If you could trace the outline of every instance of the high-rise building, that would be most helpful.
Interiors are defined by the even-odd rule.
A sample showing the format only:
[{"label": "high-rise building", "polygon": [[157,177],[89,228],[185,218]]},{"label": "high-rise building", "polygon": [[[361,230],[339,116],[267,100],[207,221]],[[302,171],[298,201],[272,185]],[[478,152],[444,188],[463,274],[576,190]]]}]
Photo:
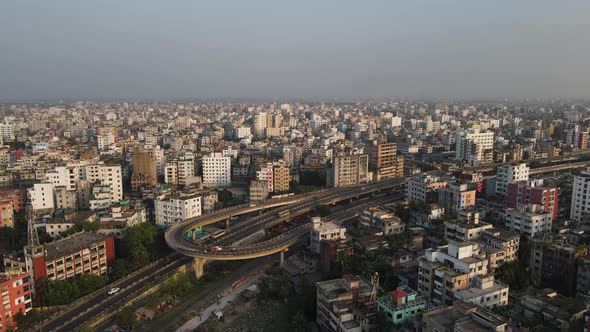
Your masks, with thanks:
[{"label": "high-rise building", "polygon": [[9,141],[11,142],[15,140],[15,128],[14,124],[6,123],[0,123],[0,137],[2,138],[3,142],[7,142]]},{"label": "high-rise building", "polygon": [[529,172],[530,168],[524,163],[520,163],[518,164],[504,165],[497,167],[496,178],[496,194],[506,196],[508,189],[508,184],[515,181],[528,181],[529,177]]},{"label": "high-rise building", "polygon": [[558,215],[559,187],[551,185],[545,185],[543,179],[538,179],[536,180],[511,182],[508,185],[506,205],[509,208],[515,208],[515,209],[526,206],[530,204],[535,204],[543,206],[545,210],[552,213],[554,221]]},{"label": "high-rise building", "polygon": [[397,155],[397,145],[394,143],[379,143],[372,146],[369,160],[370,168],[374,173],[376,180],[383,180],[398,177],[402,177],[404,174],[404,157],[400,155]]},{"label": "high-rise building", "polygon": [[291,180],[290,171],[288,167],[284,163],[280,162],[273,165],[273,187],[274,185],[273,192],[284,192],[289,190],[289,184]]},{"label": "high-rise building", "polygon": [[492,151],[494,143],[494,132],[480,132],[479,129],[471,129],[467,131],[461,131],[457,133],[456,142],[456,159],[459,161],[467,161],[471,164],[477,164],[483,162],[491,162],[490,160],[486,160],[486,151]]},{"label": "high-rise building", "polygon": [[367,183],[369,180],[368,159],[368,155],[364,154],[360,155],[351,155],[335,157],[333,165],[333,186],[336,187],[361,184],[362,183]]},{"label": "high-rise building", "polygon": [[222,153],[212,153],[209,155],[203,157],[203,185],[211,187],[226,186],[231,186],[231,156],[223,156]]},{"label": "high-rise building", "polygon": [[133,154],[133,173],[131,181],[133,191],[136,190],[143,185],[155,185],[157,182],[157,161],[154,149],[150,148],[146,148],[138,145],[134,147]]},{"label": "high-rise building", "polygon": [[590,193],[589,189],[590,185],[590,170],[585,170],[579,175],[574,176],[574,180],[572,192],[572,197],[570,211],[570,218],[577,221],[581,221],[584,213],[590,210]]},{"label": "high-rise building", "polygon": [[254,113],[253,119],[254,135],[258,137],[263,137],[265,134],[265,130],[267,127],[267,113],[265,112],[259,112],[255,114]]},{"label": "high-rise building", "polygon": [[54,185],[51,183],[35,183],[32,188],[28,189],[28,193],[32,208],[35,210],[55,209],[54,192]]}]

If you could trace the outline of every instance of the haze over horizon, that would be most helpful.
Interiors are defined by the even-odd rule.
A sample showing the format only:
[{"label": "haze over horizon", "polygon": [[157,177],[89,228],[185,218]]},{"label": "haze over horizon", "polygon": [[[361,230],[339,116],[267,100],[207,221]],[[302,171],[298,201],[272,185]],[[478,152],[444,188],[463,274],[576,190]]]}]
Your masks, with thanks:
[{"label": "haze over horizon", "polygon": [[503,97],[537,98],[566,97],[587,98],[590,87],[590,39],[587,34],[590,2],[520,1],[475,2],[465,0],[443,1],[302,1],[286,3],[269,1],[257,1],[224,3],[132,1],[117,2],[109,0],[97,2],[53,1],[17,1],[0,4],[0,93],[0,101],[56,99],[189,98],[340,98],[387,97],[483,99]]}]

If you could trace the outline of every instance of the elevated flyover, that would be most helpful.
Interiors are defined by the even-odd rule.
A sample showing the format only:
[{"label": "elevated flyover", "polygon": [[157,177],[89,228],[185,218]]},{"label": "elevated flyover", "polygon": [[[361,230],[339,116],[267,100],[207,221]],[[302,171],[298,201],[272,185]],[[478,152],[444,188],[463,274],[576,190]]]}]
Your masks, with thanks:
[{"label": "elevated flyover", "polygon": [[[223,210],[213,213],[184,221],[169,227],[165,234],[166,243],[174,250],[184,255],[194,258],[194,269],[198,277],[202,277],[205,260],[232,260],[251,259],[283,252],[309,234],[309,225],[302,225],[268,240],[250,245],[241,245],[243,241],[262,231],[289,219],[305,214],[313,210],[318,206],[324,204],[331,204],[387,189],[401,187],[405,182],[405,178],[400,177],[356,186],[333,188],[324,190],[307,195],[296,196],[276,201],[267,201],[255,206],[245,205]],[[191,238],[185,235],[200,227],[222,221],[230,217],[273,207],[281,207],[278,209],[249,219],[241,222],[235,227],[227,231],[225,235],[206,245],[194,243]],[[222,250],[211,250],[215,246],[221,246]]]}]

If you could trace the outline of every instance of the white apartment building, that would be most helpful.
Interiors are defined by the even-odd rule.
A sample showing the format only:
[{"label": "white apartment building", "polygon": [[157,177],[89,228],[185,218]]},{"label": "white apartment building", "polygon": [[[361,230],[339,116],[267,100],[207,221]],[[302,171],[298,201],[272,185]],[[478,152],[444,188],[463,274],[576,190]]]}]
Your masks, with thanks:
[{"label": "white apartment building", "polygon": [[481,275],[474,278],[471,283],[473,286],[466,289],[460,290],[455,293],[455,298],[467,302],[479,305],[488,309],[493,309],[500,306],[504,306],[508,304],[509,290],[509,286],[495,280],[494,276],[491,274],[485,276]]},{"label": "white apartment building", "polygon": [[505,196],[507,193],[508,184],[514,181],[528,181],[529,177],[529,172],[530,168],[524,162],[519,164],[498,166],[496,174],[496,194],[503,195]]},{"label": "white apartment building", "polygon": [[427,202],[433,200],[434,194],[439,188],[443,188],[447,185],[447,181],[440,178],[440,177],[427,174],[421,174],[406,179],[406,192],[405,196],[407,201],[416,201]]},{"label": "white apartment building", "polygon": [[112,198],[111,191],[111,186],[105,185],[95,184],[92,189],[92,197],[89,202],[91,210],[101,210],[109,208],[114,202],[110,199]]},{"label": "white apartment building", "polygon": [[105,150],[111,145],[115,143],[115,137],[113,133],[109,133],[105,135],[98,135],[97,138],[98,149],[102,151]]},{"label": "white apartment building", "polygon": [[55,209],[54,189],[54,185],[51,183],[35,183],[32,188],[28,189],[28,193],[32,208],[35,210],[51,209]]},{"label": "white apartment building", "polygon": [[108,165],[95,161],[88,162],[80,161],[79,162],[68,164],[68,168],[77,168],[79,173],[77,176],[78,181],[87,181],[93,184],[109,185],[111,189],[111,202],[117,202],[123,200],[123,177],[121,165]]},{"label": "white apartment building", "polygon": [[423,296],[438,305],[450,305],[454,299],[454,294],[460,290],[468,288],[475,277],[479,276],[488,275],[488,270],[489,262],[480,252],[479,244],[472,242],[459,242],[449,241],[448,245],[427,249],[424,256],[419,259],[418,290]]},{"label": "white apartment building", "polygon": [[240,139],[246,138],[251,136],[251,128],[249,127],[239,127],[237,128],[236,129],[236,136],[239,140]]},{"label": "white apartment building", "polygon": [[224,156],[220,153],[212,153],[208,156],[203,157],[203,185],[212,187],[223,186],[227,186],[231,185],[231,157],[228,156]]},{"label": "white apartment building", "polygon": [[190,218],[200,216],[202,212],[202,197],[198,194],[183,194],[181,193],[173,196],[162,196],[155,200],[155,217],[157,225],[168,226],[181,222]]},{"label": "white apartment building", "polygon": [[574,176],[574,181],[573,185],[571,206],[570,213],[570,218],[581,222],[584,212],[590,211],[590,192],[589,188],[590,184],[590,170],[585,170],[579,175]]},{"label": "white apartment building", "polygon": [[123,197],[122,170],[120,165],[102,165],[99,169],[99,179],[101,184],[104,185],[110,186],[111,192],[111,200],[113,203],[121,201]]},{"label": "white apartment building", "polygon": [[526,207],[518,209],[506,209],[505,216],[505,223],[506,227],[515,232],[531,237],[544,232],[550,232],[553,219],[553,214],[548,211],[544,211],[543,206],[535,204],[533,204]]},{"label": "white apartment building", "polygon": [[486,150],[492,150],[494,143],[494,132],[480,132],[479,129],[471,129],[467,131],[458,131],[456,139],[456,159],[459,161],[465,161],[469,159],[470,156],[477,152],[474,151],[474,146],[479,146],[479,150],[483,151]]},{"label": "white apartment building", "polygon": [[320,252],[320,244],[322,240],[346,240],[346,228],[342,227],[337,224],[333,222],[323,222],[320,217],[312,217],[312,223],[313,227],[310,233],[310,247],[312,251],[319,254]]},{"label": "white apartment building", "polygon": [[45,177],[47,182],[53,183],[55,187],[61,186],[66,188],[66,190],[71,191],[76,190],[79,179],[79,171],[77,167],[72,167],[60,166],[54,168],[47,171]]}]

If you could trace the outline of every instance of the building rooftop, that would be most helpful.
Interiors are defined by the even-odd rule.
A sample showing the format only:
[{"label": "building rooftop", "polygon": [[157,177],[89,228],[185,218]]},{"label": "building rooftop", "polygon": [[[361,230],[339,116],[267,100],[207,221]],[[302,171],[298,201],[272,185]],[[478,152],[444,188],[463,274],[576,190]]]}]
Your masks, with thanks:
[{"label": "building rooftop", "polygon": [[74,234],[66,238],[62,239],[43,245],[46,254],[46,258],[50,260],[70,254],[70,253],[95,246],[97,242],[103,241],[111,236],[102,234],[87,232],[83,232]]}]

